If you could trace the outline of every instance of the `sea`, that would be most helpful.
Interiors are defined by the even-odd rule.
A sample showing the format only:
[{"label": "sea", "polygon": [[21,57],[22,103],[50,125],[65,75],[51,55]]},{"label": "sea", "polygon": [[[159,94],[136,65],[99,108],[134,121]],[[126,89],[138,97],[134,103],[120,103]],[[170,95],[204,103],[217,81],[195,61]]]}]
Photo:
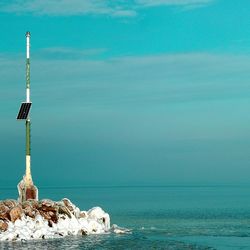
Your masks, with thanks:
[{"label": "sea", "polygon": [[[112,233],[100,235],[80,236],[70,236],[58,239],[20,242],[0,242],[0,249],[76,249],[169,249],[173,250],[190,249],[250,249],[250,186],[142,186],[138,187],[132,186],[120,187],[69,187],[65,188],[57,187],[45,187],[39,189],[39,193],[40,199],[47,198],[54,200],[60,200],[65,197],[69,199],[82,210],[87,210],[93,207],[98,206],[102,207],[111,217],[111,223],[131,230],[125,234],[118,234]],[[17,189],[0,188],[0,200],[17,197]]]}]

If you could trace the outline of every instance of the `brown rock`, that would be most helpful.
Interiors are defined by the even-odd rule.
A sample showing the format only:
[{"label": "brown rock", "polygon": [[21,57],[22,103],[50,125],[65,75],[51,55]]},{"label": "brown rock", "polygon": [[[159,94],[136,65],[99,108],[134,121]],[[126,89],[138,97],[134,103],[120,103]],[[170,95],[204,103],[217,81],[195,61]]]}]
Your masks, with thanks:
[{"label": "brown rock", "polygon": [[55,216],[55,213],[52,211],[48,211],[47,214],[51,217]]},{"label": "brown rock", "polygon": [[47,220],[51,220],[51,219],[50,215],[46,212],[43,211],[39,211],[39,212],[43,218]]},{"label": "brown rock", "polygon": [[33,199],[28,199],[28,200],[22,203],[23,208],[27,207],[25,206],[30,206],[35,209],[38,209],[39,205],[38,201],[37,201]]},{"label": "brown rock", "polygon": [[56,207],[43,206],[39,209],[46,212],[50,212],[49,211],[56,213],[54,212],[57,212],[58,208],[57,210],[57,207]]},{"label": "brown rock", "polygon": [[14,222],[18,219],[21,219],[22,213],[23,215],[23,211],[21,207],[22,206],[15,206],[15,207],[11,209],[9,214],[10,216],[11,221]]},{"label": "brown rock", "polygon": [[3,201],[4,205],[5,205],[10,209],[18,205],[18,202],[15,200],[10,199]]},{"label": "brown rock", "polygon": [[66,207],[72,212],[74,211],[73,206],[73,205],[69,199],[63,198],[65,199],[62,199],[63,202]]},{"label": "brown rock", "polygon": [[0,230],[2,231],[6,231],[8,229],[8,225],[6,221],[0,220]]},{"label": "brown rock", "polygon": [[26,201],[22,203],[22,208],[24,209],[28,207],[32,207],[31,206],[29,202]]},{"label": "brown rock", "polygon": [[70,218],[71,218],[71,214],[69,210],[66,206],[62,205],[60,205],[58,211],[60,214],[64,214],[68,216]]},{"label": "brown rock", "polygon": [[24,205],[23,211],[25,215],[31,217],[31,218],[35,218],[35,217],[38,212],[38,210],[27,204],[26,205],[25,207]]},{"label": "brown rock", "polygon": [[40,203],[42,206],[53,207],[55,204],[56,203],[49,199],[44,199],[40,201]]},{"label": "brown rock", "polygon": [[0,214],[5,213],[10,209],[5,205],[3,203],[1,204],[0,205]]},{"label": "brown rock", "polygon": [[56,223],[58,222],[58,212],[59,208],[57,204],[57,203],[47,199],[45,199],[39,202],[39,206],[38,210],[42,217],[48,221],[49,226],[51,226],[53,222]]},{"label": "brown rock", "polygon": [[46,213],[50,212],[57,213],[58,211],[58,207],[56,203],[50,200],[47,199],[45,200],[40,201],[38,209],[41,212],[42,211]]},{"label": "brown rock", "polygon": [[39,203],[35,200],[30,199],[22,203],[22,205],[23,211],[25,215],[31,217],[31,218],[35,218],[35,216],[39,213],[38,211]]},{"label": "brown rock", "polygon": [[56,223],[58,222],[58,218],[57,214],[53,214],[52,216],[51,214],[51,220],[55,223]]},{"label": "brown rock", "polygon": [[0,219],[6,220],[10,220],[9,211],[10,210],[7,206],[2,203],[0,205]]},{"label": "brown rock", "polygon": [[31,206],[34,208],[38,209],[39,205],[39,202],[36,200],[30,200],[32,199],[28,200],[29,203],[30,201]]}]

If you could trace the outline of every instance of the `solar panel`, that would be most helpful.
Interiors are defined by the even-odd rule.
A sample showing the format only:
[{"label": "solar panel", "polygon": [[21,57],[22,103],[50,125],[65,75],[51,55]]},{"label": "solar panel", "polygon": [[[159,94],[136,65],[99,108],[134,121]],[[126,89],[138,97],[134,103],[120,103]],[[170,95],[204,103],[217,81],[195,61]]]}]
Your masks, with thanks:
[{"label": "solar panel", "polygon": [[30,109],[32,103],[28,102],[23,102],[21,105],[18,115],[17,114],[17,119],[20,120],[27,119]]}]

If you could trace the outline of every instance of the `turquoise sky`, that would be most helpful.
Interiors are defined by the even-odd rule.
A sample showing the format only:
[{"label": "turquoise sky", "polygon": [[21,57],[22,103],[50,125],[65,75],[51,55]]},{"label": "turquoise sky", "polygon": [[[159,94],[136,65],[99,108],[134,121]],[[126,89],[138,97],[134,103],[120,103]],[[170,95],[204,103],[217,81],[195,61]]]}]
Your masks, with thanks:
[{"label": "turquoise sky", "polygon": [[0,128],[1,186],[15,186],[22,177],[25,167],[25,124],[15,120],[21,101],[25,100],[25,31],[31,31],[31,98],[33,102],[32,113],[32,164],[33,178],[37,186],[106,185],[196,185],[219,184],[245,184],[250,182],[250,2],[246,0],[239,1],[227,0],[94,0],[2,0],[0,4],[0,27],[1,31],[0,48],[0,109],[1,119]]}]

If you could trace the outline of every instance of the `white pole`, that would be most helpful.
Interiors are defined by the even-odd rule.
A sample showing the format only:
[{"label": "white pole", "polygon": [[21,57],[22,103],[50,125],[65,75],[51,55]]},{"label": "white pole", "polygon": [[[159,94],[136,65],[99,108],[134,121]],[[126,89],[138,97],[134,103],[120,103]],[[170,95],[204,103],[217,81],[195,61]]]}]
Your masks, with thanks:
[{"label": "white pole", "polygon": [[26,35],[26,43],[27,49],[26,47],[27,57],[25,58],[29,59],[30,57],[30,32],[27,32]]},{"label": "white pole", "polygon": [[[30,32],[27,32],[26,35],[26,53],[27,67],[30,67],[29,58],[30,60]],[[28,81],[27,85],[26,86],[26,102],[30,102],[30,79],[28,79]],[[28,77],[28,78],[30,77],[28,74]],[[30,69],[27,70],[30,71]],[[29,73],[29,72],[26,73],[30,74]]]}]

